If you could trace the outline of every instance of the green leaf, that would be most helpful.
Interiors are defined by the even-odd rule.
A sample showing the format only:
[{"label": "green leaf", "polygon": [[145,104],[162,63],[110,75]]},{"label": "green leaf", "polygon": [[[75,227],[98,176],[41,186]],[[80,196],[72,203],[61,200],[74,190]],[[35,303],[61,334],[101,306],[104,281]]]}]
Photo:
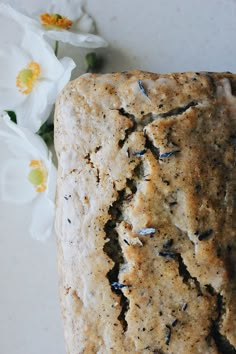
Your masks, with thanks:
[{"label": "green leaf", "polygon": [[16,113],[14,111],[10,111],[6,110],[5,112],[9,115],[10,119],[15,123],[17,123]]},{"label": "green leaf", "polygon": [[51,122],[50,124],[46,122],[41,126],[41,127],[37,133],[38,135],[42,137],[42,138],[48,146],[52,145],[54,141],[54,126]]}]

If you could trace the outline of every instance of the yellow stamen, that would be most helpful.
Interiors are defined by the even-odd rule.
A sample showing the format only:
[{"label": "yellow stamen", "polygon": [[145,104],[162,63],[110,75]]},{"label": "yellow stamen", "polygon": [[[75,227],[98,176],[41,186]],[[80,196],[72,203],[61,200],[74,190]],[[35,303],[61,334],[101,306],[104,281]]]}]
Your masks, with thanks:
[{"label": "yellow stamen", "polygon": [[64,29],[69,30],[73,23],[71,20],[64,16],[62,16],[59,14],[53,14],[45,13],[40,15],[41,23],[46,29]]},{"label": "yellow stamen", "polygon": [[40,65],[36,62],[32,62],[28,63],[27,67],[21,70],[18,74],[16,78],[16,85],[21,93],[24,94],[29,94],[32,90],[35,82],[38,78],[40,74]]},{"label": "yellow stamen", "polygon": [[36,190],[36,192],[43,192],[46,190],[47,186],[46,187],[47,177],[47,170],[42,160],[31,160],[29,164],[30,170],[28,177],[29,182],[33,184]]}]

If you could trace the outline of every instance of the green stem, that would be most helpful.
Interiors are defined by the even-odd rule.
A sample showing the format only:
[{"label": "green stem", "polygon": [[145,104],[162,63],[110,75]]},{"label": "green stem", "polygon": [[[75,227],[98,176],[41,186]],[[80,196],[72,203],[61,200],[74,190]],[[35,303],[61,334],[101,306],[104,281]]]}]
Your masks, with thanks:
[{"label": "green stem", "polygon": [[59,43],[56,39],[55,44],[55,48],[54,52],[57,57],[58,55]]}]

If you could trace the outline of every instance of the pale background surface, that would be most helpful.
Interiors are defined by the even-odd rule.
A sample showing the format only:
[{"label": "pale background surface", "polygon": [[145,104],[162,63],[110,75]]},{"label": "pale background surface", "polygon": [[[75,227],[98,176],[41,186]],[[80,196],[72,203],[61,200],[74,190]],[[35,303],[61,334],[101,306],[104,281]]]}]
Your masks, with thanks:
[{"label": "pale background surface", "polygon": [[[103,0],[89,0],[84,4],[89,13],[95,17],[99,33],[105,37],[110,43],[110,48],[100,52],[106,54],[106,65],[103,71],[118,71],[136,68],[156,72],[185,71],[189,70],[224,71],[236,72],[236,48],[235,44],[236,32],[236,1],[231,0]],[[27,233],[26,227],[30,208],[15,208],[5,204],[0,204],[0,280],[1,284],[0,299],[0,354],[65,354],[58,301],[56,262],[56,253],[55,236],[43,244],[33,241]],[[75,70],[74,77],[84,71],[83,52],[76,57],[80,63],[79,68]],[[33,8],[36,2],[32,0],[17,0],[18,4]],[[66,52],[68,56],[78,52],[77,49]],[[64,55],[66,48],[61,48],[60,55]],[[42,7],[48,0],[41,0]]]}]

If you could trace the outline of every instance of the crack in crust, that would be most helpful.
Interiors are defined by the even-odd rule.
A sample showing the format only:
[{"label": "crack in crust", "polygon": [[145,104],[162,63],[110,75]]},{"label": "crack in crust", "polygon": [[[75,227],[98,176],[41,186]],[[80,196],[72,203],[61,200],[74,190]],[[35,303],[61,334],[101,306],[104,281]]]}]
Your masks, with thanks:
[{"label": "crack in crust", "polygon": [[168,117],[181,115],[186,112],[189,108],[194,107],[196,107],[199,103],[195,101],[193,101],[182,107],[177,107],[167,112],[162,113],[157,116],[159,118],[166,118]]},{"label": "crack in crust", "polygon": [[[124,190],[120,192],[119,191],[119,195],[115,203],[110,207],[109,212],[111,219],[107,221],[105,225],[104,230],[106,234],[106,239],[108,240],[105,244],[103,249],[106,254],[111,258],[115,265],[108,271],[107,275],[112,291],[116,293],[120,298],[120,304],[121,310],[120,314],[118,318],[123,328],[124,332],[127,330],[128,324],[125,318],[125,315],[128,310],[129,306],[129,301],[125,296],[122,291],[122,285],[119,286],[119,273],[121,265],[125,262],[122,254],[122,250],[119,242],[119,238],[116,229],[117,224],[122,221],[122,215],[120,205],[124,199]],[[116,286],[113,285],[116,284]]]},{"label": "crack in crust", "polygon": [[236,353],[236,349],[233,346],[229,341],[226,336],[222,335],[220,332],[220,326],[222,319],[223,315],[225,312],[225,306],[223,296],[220,294],[215,292],[213,288],[211,286],[211,291],[216,294],[217,298],[217,306],[218,316],[216,320],[212,321],[212,325],[211,330],[209,335],[213,338],[218,349],[221,354],[232,354]]}]

